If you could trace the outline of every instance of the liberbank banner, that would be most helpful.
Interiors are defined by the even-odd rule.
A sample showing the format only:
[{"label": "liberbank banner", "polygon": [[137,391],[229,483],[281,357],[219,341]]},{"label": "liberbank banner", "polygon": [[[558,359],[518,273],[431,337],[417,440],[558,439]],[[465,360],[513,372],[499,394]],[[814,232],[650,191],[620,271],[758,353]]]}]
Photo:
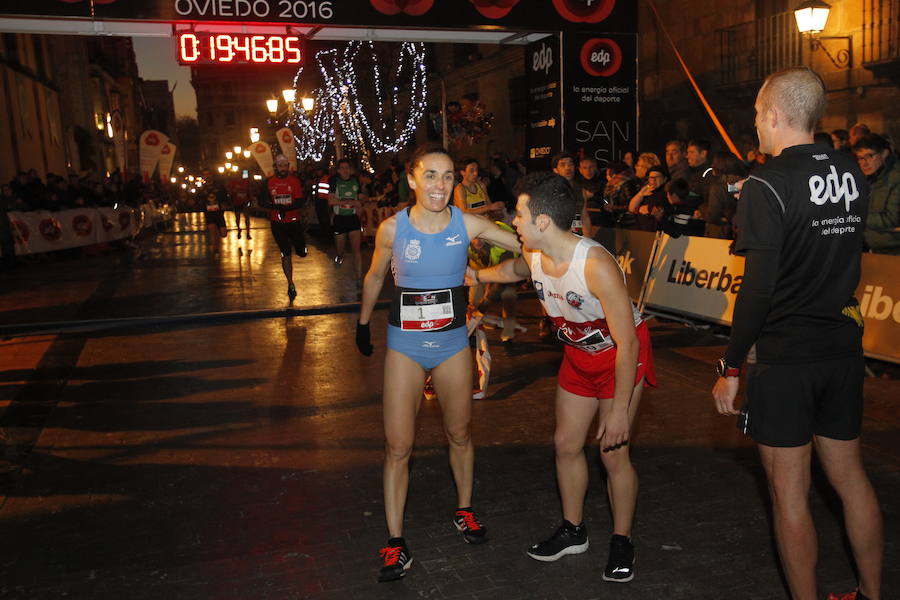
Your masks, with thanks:
[{"label": "liberbank banner", "polygon": [[[657,238],[644,287],[644,307],[647,312],[663,315],[677,315],[727,325],[732,323],[734,304],[743,279],[744,258],[729,254],[730,240],[684,236],[675,239],[664,234]],[[856,291],[864,321],[863,349],[867,356],[900,364],[900,283],[895,275],[900,269],[900,257],[867,253],[862,255],[860,283]],[[642,270],[647,253],[635,251],[626,256],[624,249],[630,247],[636,250],[644,246],[645,242],[631,236],[636,232],[621,238],[616,233],[614,242],[603,241],[599,235],[594,238],[604,243],[633,274],[626,273],[629,290],[633,296],[634,276]]]},{"label": "liberbank banner", "polygon": [[618,228],[601,228],[594,237],[596,241],[600,242],[616,259],[624,274],[629,295],[636,304],[640,305],[648,267],[651,261],[657,237],[656,233],[644,231],[629,230]]},{"label": "liberbank banner", "polygon": [[576,29],[621,32],[636,32],[636,3],[631,0],[26,0],[1,0],[0,14],[132,20],[167,21],[222,22],[235,21],[336,26],[409,27],[437,29],[502,28],[537,31],[555,31]]},{"label": "liberbank banner", "polygon": [[731,323],[735,299],[743,278],[744,258],[729,254],[730,240],[688,236],[674,238],[663,234],[659,240],[647,280],[644,300],[646,309],[687,316],[726,325]]},{"label": "liberbank banner", "polygon": [[900,256],[867,253],[863,255],[861,281],[856,293],[865,324],[863,343],[864,350],[868,356],[900,364],[900,282],[896,276],[900,269]]}]

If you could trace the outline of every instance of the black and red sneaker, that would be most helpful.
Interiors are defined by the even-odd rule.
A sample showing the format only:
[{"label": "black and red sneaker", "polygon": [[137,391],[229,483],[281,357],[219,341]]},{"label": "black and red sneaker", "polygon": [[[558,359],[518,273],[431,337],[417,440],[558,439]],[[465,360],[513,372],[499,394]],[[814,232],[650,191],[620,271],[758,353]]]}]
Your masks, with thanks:
[{"label": "black and red sneaker", "polygon": [[379,553],[383,561],[383,565],[379,572],[378,582],[386,582],[400,579],[406,575],[406,571],[411,567],[413,560],[403,538],[391,538],[385,547],[381,549]]},{"label": "black and red sneaker", "polygon": [[849,593],[830,593],[827,598],[827,600],[868,600],[868,598],[864,595],[858,589],[853,592]]},{"label": "black and red sneaker", "polygon": [[455,513],[453,520],[454,525],[463,535],[465,542],[472,544],[479,544],[487,541],[487,533],[486,529],[477,518],[471,508],[459,508]]}]

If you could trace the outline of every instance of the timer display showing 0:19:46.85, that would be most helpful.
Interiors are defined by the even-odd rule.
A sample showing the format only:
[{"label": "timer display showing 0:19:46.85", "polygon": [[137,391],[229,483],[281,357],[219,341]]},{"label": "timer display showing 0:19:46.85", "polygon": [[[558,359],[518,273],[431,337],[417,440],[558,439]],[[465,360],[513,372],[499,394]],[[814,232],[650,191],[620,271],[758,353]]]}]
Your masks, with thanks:
[{"label": "timer display showing 0:19:46.85", "polygon": [[178,33],[178,60],[181,65],[212,64],[246,64],[250,63],[263,64],[299,64],[302,60],[302,41],[299,36],[279,35],[227,34],[197,33]]}]

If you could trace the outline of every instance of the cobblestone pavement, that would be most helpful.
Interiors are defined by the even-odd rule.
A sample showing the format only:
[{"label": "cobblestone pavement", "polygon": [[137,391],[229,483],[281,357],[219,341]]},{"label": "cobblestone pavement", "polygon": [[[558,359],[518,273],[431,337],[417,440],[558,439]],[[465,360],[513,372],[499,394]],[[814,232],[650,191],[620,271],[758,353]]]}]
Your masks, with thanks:
[{"label": "cobblestone pavement", "polygon": [[[474,402],[473,433],[477,445],[475,506],[491,533],[489,544],[467,546],[451,524],[454,497],[437,401],[424,401],[419,417],[405,532],[415,563],[404,581],[376,584],[377,551],[386,541],[381,495],[382,428],[380,411],[385,313],[378,310],[372,326],[376,353],[368,359],[354,349],[354,313],[289,316],[277,251],[262,221],[249,242],[229,235],[220,257],[208,256],[191,217],[182,215],[176,230],[143,241],[141,255],[119,250],[99,256],[36,262],[4,273],[0,286],[0,325],[129,317],[149,318],[118,327],[87,326],[61,333],[40,327],[0,339],[0,424],[4,453],[0,460],[0,598],[368,599],[372,598],[493,599],[692,598],[787,599],[774,555],[764,480],[753,446],[736,430],[733,420],[715,415],[709,393],[713,380],[711,362],[722,353],[725,338],[677,323],[650,320],[660,387],[644,394],[632,452],[641,483],[634,538],[637,550],[636,579],[627,585],[602,582],[610,524],[602,468],[594,446],[588,450],[592,474],[585,517],[592,540],[590,551],[552,563],[536,563],[524,554],[528,546],[552,532],[560,520],[552,447],[552,399],[561,348],[537,335],[538,306],[532,299],[522,302],[523,323],[530,328],[509,347],[500,345],[498,331],[490,331],[494,368],[486,399]],[[900,515],[897,379],[873,377],[866,380],[865,459],[886,514],[885,599],[900,591]],[[811,501],[819,531],[821,593],[852,590],[855,580],[841,529],[837,500],[817,470]],[[349,265],[335,270],[326,251],[317,247],[295,266],[299,308],[355,301]],[[239,311],[274,310],[264,318],[240,318]],[[176,322],[157,317],[195,313],[196,318]]]}]

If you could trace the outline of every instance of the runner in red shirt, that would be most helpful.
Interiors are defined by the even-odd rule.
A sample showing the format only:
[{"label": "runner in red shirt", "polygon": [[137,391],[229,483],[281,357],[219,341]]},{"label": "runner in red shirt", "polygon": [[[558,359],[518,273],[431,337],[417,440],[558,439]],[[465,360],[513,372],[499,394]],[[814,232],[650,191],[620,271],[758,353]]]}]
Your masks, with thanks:
[{"label": "runner in red shirt", "polygon": [[298,294],[292,278],[292,263],[291,252],[292,248],[301,259],[307,255],[307,251],[302,220],[302,209],[306,201],[304,190],[298,177],[289,172],[289,161],[283,154],[275,158],[275,175],[268,179],[266,185],[267,193],[261,199],[261,205],[270,211],[271,230],[281,253],[283,270],[288,283],[288,296],[291,303]]},{"label": "runner in red shirt", "polygon": [[250,228],[250,217],[249,213],[250,203],[250,180],[242,178],[235,177],[229,179],[227,188],[232,200],[232,204],[236,222],[237,232],[237,238],[241,240],[241,215],[245,216],[244,217],[247,235],[247,239],[251,239]]}]

